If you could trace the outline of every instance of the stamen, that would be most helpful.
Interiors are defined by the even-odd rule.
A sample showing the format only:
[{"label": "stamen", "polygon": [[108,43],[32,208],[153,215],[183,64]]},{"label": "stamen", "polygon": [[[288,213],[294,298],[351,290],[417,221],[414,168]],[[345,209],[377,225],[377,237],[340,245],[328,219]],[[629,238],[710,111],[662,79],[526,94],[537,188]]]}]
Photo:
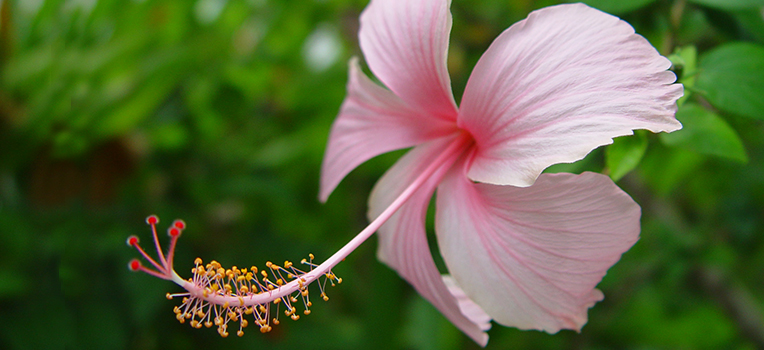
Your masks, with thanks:
[{"label": "stamen", "polygon": [[385,210],[364,229],[322,264],[315,264],[313,254],[309,254],[309,259],[302,259],[301,264],[307,266],[307,271],[299,270],[287,260],[282,267],[270,262],[266,262],[267,269],[261,270],[253,265],[249,270],[236,268],[224,269],[216,260],[204,265],[200,258],[195,259],[191,278],[184,280],[173,270],[173,259],[176,243],[186,225],[183,221],[176,220],[168,230],[170,241],[168,253],[163,255],[156,232],[157,217],[152,215],[145,220],[151,227],[159,262],[149,257],[141,247],[136,237],[128,238],[127,243],[135,249],[157,269],[153,270],[134,261],[127,266],[134,271],[141,271],[159,278],[170,280],[184,288],[188,293],[166,294],[168,298],[182,297],[182,304],[174,309],[177,321],[184,323],[187,319],[193,328],[218,326],[218,332],[223,338],[228,336],[228,322],[239,322],[238,336],[243,335],[243,330],[249,323],[243,315],[251,315],[262,334],[272,330],[271,324],[278,325],[280,308],[283,303],[286,316],[294,320],[299,319],[295,306],[301,300],[304,307],[303,315],[311,314],[308,285],[317,280],[321,299],[327,301],[326,284],[333,286],[343,281],[330,270],[346,257],[375,232],[424,184],[433,177],[437,179],[445,175],[447,169],[470,147],[473,141],[469,134],[462,133],[439,155],[422,172]]},{"label": "stamen", "polygon": [[297,306],[298,302],[303,305],[303,315],[310,315],[312,303],[309,298],[308,285],[317,279],[321,297],[327,301],[325,289],[328,280],[332,286],[342,281],[331,270],[320,275],[315,274],[308,276],[318,265],[313,263],[314,255],[309,253],[310,260],[302,259],[302,264],[307,266],[307,272],[299,269],[290,261],[286,261],[280,266],[269,261],[265,264],[268,269],[262,270],[253,265],[248,269],[235,266],[227,269],[214,260],[205,265],[201,258],[196,258],[191,269],[192,277],[186,280],[180,278],[173,268],[173,259],[176,243],[186,225],[182,220],[175,220],[167,231],[170,238],[170,244],[167,254],[163,253],[156,234],[156,225],[159,221],[158,217],[151,215],[145,220],[151,227],[159,257],[156,261],[141,248],[138,237],[130,236],[127,240],[127,244],[139,251],[140,255],[152,264],[156,270],[143,266],[138,259],[131,260],[127,267],[133,271],[140,271],[156,277],[172,281],[186,289],[186,293],[166,293],[166,299],[182,298],[181,304],[173,309],[176,319],[181,323],[188,321],[193,328],[211,327],[215,325],[219,334],[223,337],[229,336],[228,327],[229,322],[238,322],[239,326],[236,332],[237,336],[243,336],[244,330],[250,323],[245,316],[251,316],[255,325],[259,327],[260,332],[265,333],[272,330],[272,325],[278,325],[281,305],[285,305],[284,315],[294,320],[299,320]]}]

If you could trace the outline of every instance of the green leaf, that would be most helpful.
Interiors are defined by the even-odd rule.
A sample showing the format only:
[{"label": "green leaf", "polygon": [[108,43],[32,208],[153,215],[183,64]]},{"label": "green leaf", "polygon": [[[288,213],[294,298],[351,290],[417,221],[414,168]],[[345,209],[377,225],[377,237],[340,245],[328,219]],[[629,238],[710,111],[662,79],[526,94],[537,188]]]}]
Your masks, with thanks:
[{"label": "green leaf", "polygon": [[678,47],[673,54],[668,57],[676,68],[681,68],[681,75],[678,82],[682,83],[685,88],[684,95],[677,101],[677,105],[680,106],[690,97],[696,80],[695,76],[697,73],[697,51],[694,45],[690,45],[683,47]]},{"label": "green leaf", "polygon": [[718,47],[702,56],[700,61],[698,75],[695,87],[698,93],[702,94],[708,101],[716,107],[727,112],[761,120],[764,120],[764,66],[764,46],[748,43],[732,43]]},{"label": "green leaf", "polygon": [[691,103],[687,103],[677,111],[676,117],[683,125],[683,129],[669,134],[661,134],[661,139],[666,145],[688,149],[699,153],[724,157],[741,162],[747,162],[747,156],[743,145],[736,131],[731,127],[718,115],[700,106]]},{"label": "green leaf", "polygon": [[610,176],[613,181],[617,181],[637,166],[640,162],[645,153],[648,144],[646,136],[643,132],[638,132],[633,136],[619,137],[615,139],[613,144],[607,147],[605,154],[607,167],[609,170]]},{"label": "green leaf", "polygon": [[584,3],[590,6],[598,9],[602,11],[614,14],[620,14],[632,11],[638,9],[656,1],[654,0],[622,0],[618,1],[608,0],[583,0]]},{"label": "green leaf", "polygon": [[735,12],[734,16],[741,28],[751,36],[760,42],[764,42],[764,16],[763,16],[760,8],[754,8]]},{"label": "green leaf", "polygon": [[737,10],[755,7],[764,6],[764,0],[690,0],[690,2],[718,9],[725,10]]}]

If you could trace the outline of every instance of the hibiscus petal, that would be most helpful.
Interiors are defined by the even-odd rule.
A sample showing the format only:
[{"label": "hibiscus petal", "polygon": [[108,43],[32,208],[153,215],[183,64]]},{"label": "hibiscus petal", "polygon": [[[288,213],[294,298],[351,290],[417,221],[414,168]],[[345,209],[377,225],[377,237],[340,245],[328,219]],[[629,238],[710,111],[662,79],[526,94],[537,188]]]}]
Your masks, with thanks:
[{"label": "hibiscus petal", "polygon": [[442,277],[443,281],[450,292],[456,299],[461,312],[474,323],[478,325],[480,329],[486,331],[491,328],[491,317],[478,305],[474,303],[458,285],[450,275],[443,275]]},{"label": "hibiscus petal", "polygon": [[322,166],[319,199],[325,202],[329,195],[344,177],[356,167],[372,157],[394,150],[409,147],[452,133],[456,128],[454,123],[431,117],[415,112],[390,91],[374,83],[361,71],[356,58],[350,60],[348,94],[334,123],[331,130]]},{"label": "hibiscus petal", "polygon": [[446,65],[448,45],[452,19],[449,9],[451,0],[424,0],[420,1],[400,0],[372,0],[366,9],[361,13],[359,36],[360,45],[370,69],[383,83],[405,101],[418,110],[437,117],[452,121],[456,121],[456,109]]},{"label": "hibiscus petal", "polygon": [[603,294],[595,288],[610,267],[638,240],[640,207],[606,176],[594,173],[574,174],[542,174],[532,187],[518,187],[476,183],[469,181],[462,166],[449,172],[438,189],[436,219],[436,229],[439,247],[451,275],[467,295],[498,323],[522,329],[536,329],[554,333],[562,329],[579,330],[587,321],[587,310],[603,298]]},{"label": "hibiscus petal", "polygon": [[[379,259],[398,272],[401,277],[405,279],[427,300],[431,303],[456,326],[481,346],[486,346],[489,336],[483,331],[488,320],[466,316],[460,310],[460,301],[471,311],[463,293],[458,300],[445,284],[434,262],[429,248],[424,224],[427,209],[438,180],[449,169],[441,167],[378,231],[379,242],[378,255]],[[372,220],[388,207],[393,201],[435,158],[454,138],[444,138],[418,146],[410,151],[403,157],[378,181],[370,197],[368,218]]]},{"label": "hibiscus petal", "polygon": [[458,124],[472,133],[478,146],[478,152],[467,175],[475,181],[518,186],[530,186],[545,168],[553,164],[575,162],[599,146],[612,143],[612,138],[632,134],[634,129],[646,129],[655,132],[680,130],[681,125],[674,117],[676,106],[675,102],[683,93],[682,84],[672,84],[676,78],[668,69],[672,65],[626,22],[582,4],[565,4],[534,11],[528,18],[513,25],[496,39],[477,64],[467,84],[461,106]]}]

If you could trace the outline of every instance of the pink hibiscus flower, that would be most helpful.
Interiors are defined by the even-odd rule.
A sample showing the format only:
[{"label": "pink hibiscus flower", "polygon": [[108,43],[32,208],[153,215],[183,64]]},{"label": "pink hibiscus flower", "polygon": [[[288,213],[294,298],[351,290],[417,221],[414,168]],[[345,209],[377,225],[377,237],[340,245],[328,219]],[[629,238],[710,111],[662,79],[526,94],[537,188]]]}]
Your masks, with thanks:
[{"label": "pink hibiscus flower", "polygon": [[[158,259],[152,258],[132,235],[127,241],[151,266],[132,259],[128,268],[176,283],[187,291],[166,296],[184,300],[174,311],[178,320],[195,328],[216,326],[220,336],[229,336],[228,322],[239,322],[237,333],[241,337],[250,321],[263,333],[279,322],[280,307],[291,320],[299,320],[298,305],[307,316],[312,305],[307,285],[319,279],[320,299],[329,300],[323,286],[343,281],[330,270],[375,232],[379,232],[379,258],[395,270],[460,329],[482,346],[487,343],[491,319],[506,326],[555,332],[564,329],[579,330],[587,321],[587,310],[604,297],[595,287],[612,265],[638,240],[640,207],[603,174],[540,174],[550,164],[580,160],[594,148],[611,143],[613,137],[631,134],[635,128],[667,133],[681,128],[674,115],[682,89],[669,69],[670,63],[624,21],[581,4],[561,5],[536,11],[501,34],[481,58],[468,81],[460,109],[455,105],[445,64],[450,26],[449,0],[373,0],[361,16],[360,43],[370,69],[389,90],[375,84],[361,72],[356,59],[351,60],[348,94],[331,132],[322,169],[320,200],[325,201],[344,176],[365,160],[395,149],[414,147],[381,178],[370,197],[369,217],[374,221],[321,265],[314,264],[312,254],[298,265],[286,260],[282,266],[267,262],[264,268],[224,268],[216,261],[205,264],[197,257],[190,279],[182,279],[173,268],[175,245],[186,225],[178,219],[168,228],[169,248],[165,254],[157,238],[157,216],[147,217]],[[429,250],[424,223],[427,207],[437,188],[435,234],[450,275],[440,275]]]},{"label": "pink hibiscus flower", "polygon": [[[370,197],[369,218],[376,220],[345,248],[351,249],[379,228],[379,259],[395,270],[461,330],[482,346],[486,344],[490,319],[507,326],[556,332],[562,329],[580,330],[587,320],[587,310],[604,297],[596,287],[606,272],[638,240],[640,207],[605,175],[593,173],[574,174],[540,174],[550,164],[575,162],[599,146],[612,143],[614,137],[632,134],[635,128],[667,133],[682,128],[675,118],[676,101],[684,91],[669,68],[671,64],[626,22],[582,4],[567,4],[537,10],[502,33],[481,57],[470,77],[459,108],[452,95],[446,61],[451,20],[449,0],[372,0],[361,16],[360,45],[369,68],[389,90],[376,84],[363,74],[356,59],[351,60],[348,94],[332,127],[322,168],[320,199],[324,201],[344,177],[358,165],[375,156],[396,149],[414,147],[381,178]],[[450,275],[440,275],[428,246],[424,222],[430,199],[437,188],[435,227],[439,248]]]}]

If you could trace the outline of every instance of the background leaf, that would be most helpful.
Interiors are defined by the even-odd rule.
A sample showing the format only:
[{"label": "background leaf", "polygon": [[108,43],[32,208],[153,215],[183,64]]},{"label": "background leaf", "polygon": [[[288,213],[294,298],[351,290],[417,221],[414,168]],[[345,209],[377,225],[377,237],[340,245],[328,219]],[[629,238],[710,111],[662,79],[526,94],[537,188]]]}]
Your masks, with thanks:
[{"label": "background leaf", "polygon": [[643,131],[638,131],[632,136],[625,136],[614,139],[614,143],[606,148],[605,154],[606,160],[606,165],[609,171],[609,175],[613,181],[617,181],[629,172],[637,167],[645,153],[648,144],[646,136]]},{"label": "background leaf", "polygon": [[724,111],[764,121],[764,66],[764,47],[756,44],[737,42],[723,45],[702,55],[699,64],[698,77],[695,86],[699,92],[716,107]]},{"label": "background leaf", "polygon": [[696,104],[687,103],[678,110],[676,117],[683,125],[683,129],[670,133],[660,135],[661,139],[666,145],[688,149],[701,153],[729,158],[741,162],[746,162],[748,158],[741,140],[736,131],[718,115]]},{"label": "background leaf", "polygon": [[720,9],[725,10],[737,10],[749,8],[758,7],[764,6],[764,0],[688,0],[691,2],[702,5],[706,6]]},{"label": "background leaf", "polygon": [[656,1],[657,0],[621,0],[617,1],[607,0],[583,0],[582,2],[590,6],[612,14],[620,14],[632,11],[648,5]]}]

